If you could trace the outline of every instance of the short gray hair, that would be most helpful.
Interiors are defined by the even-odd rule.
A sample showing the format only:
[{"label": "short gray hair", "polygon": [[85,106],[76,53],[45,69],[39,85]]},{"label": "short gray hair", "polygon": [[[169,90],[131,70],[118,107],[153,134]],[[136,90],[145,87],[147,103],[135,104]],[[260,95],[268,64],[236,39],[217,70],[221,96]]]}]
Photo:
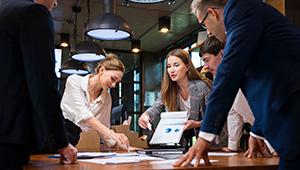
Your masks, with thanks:
[{"label": "short gray hair", "polygon": [[193,11],[190,11],[196,15],[197,11],[206,11],[206,9],[211,8],[218,8],[223,9],[226,4],[228,0],[193,0],[192,4],[191,5],[191,10]]}]

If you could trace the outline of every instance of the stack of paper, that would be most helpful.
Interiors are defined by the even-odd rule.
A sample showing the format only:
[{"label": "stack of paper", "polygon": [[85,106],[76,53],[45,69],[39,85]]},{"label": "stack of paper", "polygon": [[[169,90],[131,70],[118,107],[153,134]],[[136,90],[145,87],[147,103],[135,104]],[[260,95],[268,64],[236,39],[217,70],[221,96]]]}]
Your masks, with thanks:
[{"label": "stack of paper", "polygon": [[119,153],[116,157],[105,159],[96,159],[80,160],[78,161],[85,162],[101,164],[116,164],[133,163],[138,163],[147,160],[163,160],[162,158],[150,157],[151,156],[141,155],[137,154],[136,156],[126,156],[121,154],[120,156]]},{"label": "stack of paper", "polygon": [[[169,159],[167,160],[159,161],[155,161],[149,162],[152,164],[173,164],[180,159]],[[196,164],[196,159],[194,159],[189,163],[192,165]],[[200,164],[204,164],[204,160],[202,159],[200,159]],[[220,160],[210,160],[211,164],[213,162],[217,162]]]}]

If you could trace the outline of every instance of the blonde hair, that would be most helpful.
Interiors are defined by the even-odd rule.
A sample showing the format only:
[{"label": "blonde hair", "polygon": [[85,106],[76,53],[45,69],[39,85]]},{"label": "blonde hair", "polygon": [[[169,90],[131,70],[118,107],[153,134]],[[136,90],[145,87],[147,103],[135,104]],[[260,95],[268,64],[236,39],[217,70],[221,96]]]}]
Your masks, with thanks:
[{"label": "blonde hair", "polygon": [[125,70],[125,66],[123,64],[118,58],[115,54],[107,54],[106,58],[100,61],[100,62],[95,70],[95,71],[97,75],[101,67],[103,67],[107,70],[115,70],[122,71],[124,74]]},{"label": "blonde hair", "polygon": [[[177,96],[178,86],[176,82],[172,81],[167,71],[167,64],[166,62],[165,67],[164,78],[162,86],[161,93],[162,99],[164,106],[168,107],[168,111],[177,111]],[[208,79],[202,76],[196,69],[191,61],[190,55],[185,51],[181,49],[175,49],[168,53],[167,57],[166,55],[166,60],[171,56],[175,56],[182,60],[184,64],[188,66],[190,68],[189,69],[186,74],[189,80],[201,80],[211,89],[212,82]]]},{"label": "blonde hair", "polygon": [[201,11],[205,11],[209,8],[217,8],[221,9],[224,8],[228,0],[193,0],[193,2],[191,4],[191,10],[192,10],[191,12],[195,14],[196,16],[197,14],[197,12]]}]

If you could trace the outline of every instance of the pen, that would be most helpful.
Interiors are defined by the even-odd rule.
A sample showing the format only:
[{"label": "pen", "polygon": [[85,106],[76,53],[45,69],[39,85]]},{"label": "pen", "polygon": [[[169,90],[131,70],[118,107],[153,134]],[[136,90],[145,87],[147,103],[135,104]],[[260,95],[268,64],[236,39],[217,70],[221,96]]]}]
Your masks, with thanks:
[{"label": "pen", "polygon": [[149,124],[149,120],[147,124],[149,130],[152,131],[152,128],[150,122]]},{"label": "pen", "polygon": [[147,126],[150,131],[152,131],[152,128],[150,123],[148,119],[148,116],[144,115],[144,118],[147,122]]},{"label": "pen", "polygon": [[128,152],[129,154],[130,152],[129,145],[128,144],[126,145]]}]

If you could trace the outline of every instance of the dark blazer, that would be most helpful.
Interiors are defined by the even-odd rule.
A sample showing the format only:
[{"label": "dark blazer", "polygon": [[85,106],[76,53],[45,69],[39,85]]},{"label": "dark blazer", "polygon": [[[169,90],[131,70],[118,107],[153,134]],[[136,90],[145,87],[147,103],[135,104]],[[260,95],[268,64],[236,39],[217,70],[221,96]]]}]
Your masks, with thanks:
[{"label": "dark blazer", "polygon": [[[224,22],[227,34],[226,44],[224,50],[223,60],[218,68],[214,82],[211,96],[208,101],[206,112],[201,129],[201,131],[217,134],[222,128],[235,97],[239,88],[241,88],[246,97],[255,117],[255,121],[252,130],[253,133],[267,138],[278,153],[280,157],[288,157],[292,150],[300,150],[300,139],[297,125],[300,113],[300,99],[292,101],[287,101],[293,96],[300,91],[300,55],[299,51],[300,47],[300,30],[279,12],[269,5],[257,0],[229,0],[224,9]],[[286,108],[287,102],[296,103],[294,107]],[[280,113],[284,109],[288,109],[288,112]],[[293,160],[293,155],[289,157]]]},{"label": "dark blazer", "polygon": [[54,34],[52,16],[45,6],[35,3],[31,0],[8,0],[3,2],[0,8],[0,78],[0,142],[5,143],[21,144],[31,146],[34,144],[41,147],[44,139],[48,139],[54,149],[62,148],[68,145],[62,114],[60,107],[60,95],[56,88],[57,84],[57,79],[54,70]]}]

